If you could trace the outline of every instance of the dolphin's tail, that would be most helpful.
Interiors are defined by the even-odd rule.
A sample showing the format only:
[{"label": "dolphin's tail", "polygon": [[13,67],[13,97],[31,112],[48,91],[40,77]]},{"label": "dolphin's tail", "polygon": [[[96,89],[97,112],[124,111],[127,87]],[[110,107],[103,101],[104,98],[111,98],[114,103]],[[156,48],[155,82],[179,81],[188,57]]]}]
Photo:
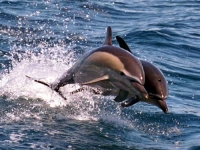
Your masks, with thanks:
[{"label": "dolphin's tail", "polygon": [[[26,77],[36,82],[44,85],[52,89],[52,86],[49,84],[45,82],[38,80],[26,75]],[[54,91],[56,91],[65,101],[66,99],[66,98],[59,89],[54,89]]]},{"label": "dolphin's tail", "polygon": [[42,81],[38,80],[26,75],[26,77],[34,81],[42,84],[48,87],[50,87],[50,85]]}]

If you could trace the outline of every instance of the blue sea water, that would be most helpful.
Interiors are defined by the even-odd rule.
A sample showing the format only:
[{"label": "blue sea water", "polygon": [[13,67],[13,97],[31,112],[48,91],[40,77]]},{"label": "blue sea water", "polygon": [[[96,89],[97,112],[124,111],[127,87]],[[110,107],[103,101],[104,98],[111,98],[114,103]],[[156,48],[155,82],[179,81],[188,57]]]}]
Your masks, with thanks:
[{"label": "blue sea water", "polygon": [[[157,0],[135,0],[129,1],[125,0],[107,1],[79,0],[75,1],[71,0],[64,1],[58,0],[22,0],[0,0],[0,149],[48,149],[57,150],[66,149],[70,150],[83,149],[103,149],[107,150],[116,149],[132,149],[140,150],[147,149],[170,150],[178,149],[200,150],[200,145],[200,23],[200,2],[196,0],[163,1]],[[162,70],[168,82],[169,94],[167,101],[169,113],[165,114],[155,106],[143,103],[139,103],[127,108],[120,109],[117,103],[113,101],[113,97],[96,96],[86,91],[75,95],[68,94],[80,85],[67,86],[62,89],[67,97],[66,101],[49,89],[28,79],[24,75],[29,75],[35,78],[43,80],[49,83],[52,82],[68,69],[86,52],[101,46],[104,39],[107,26],[111,26],[113,31],[113,45],[118,46],[115,36],[119,35],[125,40],[136,57],[151,62]]]}]

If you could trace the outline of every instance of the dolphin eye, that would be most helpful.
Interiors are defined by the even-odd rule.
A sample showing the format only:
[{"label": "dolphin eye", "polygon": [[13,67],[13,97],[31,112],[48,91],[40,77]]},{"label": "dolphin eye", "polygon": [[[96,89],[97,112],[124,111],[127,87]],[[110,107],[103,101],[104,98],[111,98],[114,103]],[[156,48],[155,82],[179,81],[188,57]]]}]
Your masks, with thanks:
[{"label": "dolphin eye", "polygon": [[161,79],[158,79],[159,82],[161,82]]}]

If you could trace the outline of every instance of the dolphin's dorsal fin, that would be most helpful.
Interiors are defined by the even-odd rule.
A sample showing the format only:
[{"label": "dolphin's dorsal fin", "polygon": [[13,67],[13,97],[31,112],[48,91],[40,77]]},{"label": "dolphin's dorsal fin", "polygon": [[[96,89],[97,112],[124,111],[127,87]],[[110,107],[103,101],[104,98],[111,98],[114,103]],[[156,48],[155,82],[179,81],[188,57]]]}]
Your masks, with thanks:
[{"label": "dolphin's dorsal fin", "polygon": [[132,53],[130,49],[126,43],[121,37],[117,36],[116,37],[116,38],[118,42],[120,47],[130,52],[131,53]]},{"label": "dolphin's dorsal fin", "polygon": [[110,26],[107,27],[107,32],[105,40],[103,44],[104,45],[112,45],[112,30]]}]

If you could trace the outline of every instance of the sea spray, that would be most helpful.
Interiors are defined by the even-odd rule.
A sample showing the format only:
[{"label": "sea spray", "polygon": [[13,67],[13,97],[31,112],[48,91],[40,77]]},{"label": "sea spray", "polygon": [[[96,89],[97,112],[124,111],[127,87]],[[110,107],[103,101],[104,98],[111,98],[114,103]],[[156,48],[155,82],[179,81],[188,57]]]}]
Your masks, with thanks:
[{"label": "sea spray", "polygon": [[10,97],[10,99],[17,99],[18,97],[31,98],[37,99],[38,98],[44,100],[52,106],[65,105],[65,102],[54,92],[50,89],[32,81],[27,78],[26,79],[26,75],[39,79],[43,80],[48,83],[52,83],[54,81],[66,71],[71,67],[74,62],[74,56],[73,52],[68,51],[62,47],[57,46],[57,47],[48,48],[45,47],[41,48],[40,46],[41,51],[35,50],[32,51],[28,50],[23,51],[16,47],[16,49],[10,52],[9,58],[12,67],[9,72],[1,72],[1,78],[0,83],[1,95],[6,95]]}]

